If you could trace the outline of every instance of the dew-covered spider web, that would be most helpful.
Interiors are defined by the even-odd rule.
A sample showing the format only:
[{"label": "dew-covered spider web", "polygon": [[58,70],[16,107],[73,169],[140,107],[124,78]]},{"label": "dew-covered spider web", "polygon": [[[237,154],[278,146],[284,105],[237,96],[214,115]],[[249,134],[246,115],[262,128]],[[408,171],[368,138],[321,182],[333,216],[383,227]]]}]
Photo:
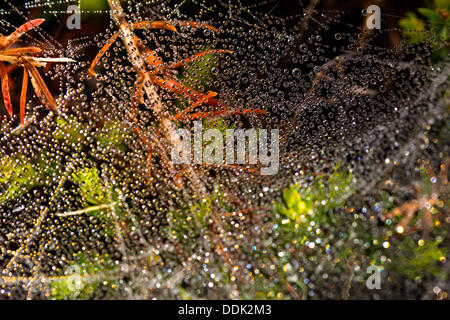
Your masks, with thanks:
[{"label": "dew-covered spider web", "polygon": [[[448,271],[448,190],[445,160],[449,153],[448,119],[450,66],[448,57],[437,61],[433,53],[450,45],[429,31],[416,31],[423,39],[417,43],[410,43],[396,21],[402,18],[383,14],[381,29],[366,30],[367,13],[360,8],[326,8],[318,1],[293,1],[288,5],[280,1],[121,1],[128,27],[137,38],[129,44],[137,49],[149,78],[143,81],[120,34],[95,67],[96,76],[87,73],[96,55],[118,30],[107,3],[81,4],[81,29],[68,30],[66,8],[78,1],[30,1],[19,4],[2,0],[0,32],[6,36],[28,20],[45,17],[45,23],[24,35],[15,46],[33,45],[43,49],[42,57],[74,59],[68,63],[50,63],[38,69],[58,105],[58,113],[47,110],[29,84],[25,110],[25,124],[20,126],[19,109],[23,66],[6,63],[14,115],[9,117],[1,104],[0,147],[0,297],[6,299],[98,299],[251,298],[282,299],[432,297],[450,289],[441,276]],[[260,175],[261,164],[204,164],[176,165],[171,162],[170,128],[193,128],[194,120],[201,120],[203,127],[217,130],[260,128],[279,130],[279,171],[274,175]],[[380,266],[383,291],[369,290],[366,285],[368,266]],[[138,28],[141,21],[164,21],[178,30]],[[198,53],[200,58],[176,64]],[[418,208],[406,212],[405,203]],[[199,104],[198,96],[208,96]]]}]

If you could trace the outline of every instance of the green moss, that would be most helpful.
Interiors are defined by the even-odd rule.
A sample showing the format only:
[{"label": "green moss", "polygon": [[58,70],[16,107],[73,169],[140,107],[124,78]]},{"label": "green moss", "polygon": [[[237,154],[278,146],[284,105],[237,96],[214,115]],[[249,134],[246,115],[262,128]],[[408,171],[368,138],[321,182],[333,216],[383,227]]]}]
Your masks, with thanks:
[{"label": "green moss", "polygon": [[53,135],[56,139],[74,144],[78,144],[85,139],[85,135],[82,130],[82,126],[77,121],[72,118],[68,118],[58,117],[56,120],[57,126],[55,131]]},{"label": "green moss", "polygon": [[429,40],[430,36],[434,37],[433,42],[434,51],[433,54],[433,61],[436,62],[443,60],[448,55],[449,47],[446,43],[449,39],[450,25],[450,17],[449,13],[450,9],[450,0],[435,0],[427,7],[423,7],[418,9],[420,16],[425,18],[427,25],[425,23],[423,19],[419,18],[416,14],[411,12],[407,14],[407,16],[399,21],[399,26],[404,30],[404,34],[410,44],[415,44]]},{"label": "green moss", "polygon": [[99,144],[102,148],[114,148],[123,151],[126,149],[125,142],[126,132],[125,132],[122,124],[117,121],[110,121],[104,125],[97,136],[97,140]]},{"label": "green moss", "polygon": [[[205,93],[209,90],[216,91],[216,89],[211,85],[215,77],[215,69],[217,61],[217,54],[213,53],[204,56],[189,63],[180,68],[177,78],[181,83],[199,92]],[[189,106],[188,100],[181,96],[179,96],[174,101],[175,106],[179,109],[183,109]],[[200,52],[206,51],[212,49],[209,47],[205,47],[200,50]]]},{"label": "green moss", "polygon": [[7,156],[3,158],[0,167],[0,201],[14,200],[21,196],[32,189],[48,182],[53,177],[58,174],[59,168],[56,162],[50,157],[48,153],[44,152],[37,158],[29,160],[22,156],[9,157]]},{"label": "green moss", "polygon": [[[217,61],[217,54],[213,53],[204,56],[192,62],[187,64],[180,68],[180,74],[178,78],[181,82],[194,89],[201,92],[206,92],[211,86],[211,82],[214,77],[214,68]],[[201,48],[200,52],[201,52],[213,49],[209,47]]]},{"label": "green moss", "polygon": [[107,197],[106,188],[100,180],[97,168],[84,168],[76,172],[72,173],[72,179],[77,183],[81,195],[89,204],[96,205],[106,204],[110,202]]},{"label": "green moss", "polygon": [[[117,219],[123,219],[122,209],[114,204],[119,200],[119,193],[110,186],[106,186],[100,178],[98,170],[95,168],[89,168],[87,167],[72,173],[72,179],[78,186],[79,193],[87,203],[96,206],[106,205],[106,207],[101,209],[88,211],[86,214],[90,215],[102,220],[104,222],[105,230],[105,234],[108,236],[112,236],[116,235],[116,225]],[[115,215],[110,214],[113,209],[115,214]]]},{"label": "green moss", "polygon": [[[169,236],[172,240],[184,242],[188,241],[192,241],[192,237],[196,237],[200,235],[200,231],[208,228],[210,223],[213,219],[213,205],[224,210],[230,209],[225,200],[225,195],[221,192],[216,190],[212,193],[211,197],[171,211],[168,215],[168,219],[169,225],[167,229]],[[186,234],[190,234],[189,238]]]},{"label": "green moss", "polygon": [[22,157],[6,157],[2,159],[2,163],[0,166],[0,183],[6,187],[0,193],[0,199],[1,201],[14,199],[21,196],[22,194],[36,185],[36,174],[31,163]]}]

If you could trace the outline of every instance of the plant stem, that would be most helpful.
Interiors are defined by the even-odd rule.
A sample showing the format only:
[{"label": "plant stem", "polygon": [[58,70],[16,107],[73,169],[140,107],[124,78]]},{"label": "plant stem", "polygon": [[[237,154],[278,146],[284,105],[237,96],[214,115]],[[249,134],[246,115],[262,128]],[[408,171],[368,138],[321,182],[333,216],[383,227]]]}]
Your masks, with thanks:
[{"label": "plant stem", "polygon": [[[143,89],[153,107],[153,111],[160,122],[162,126],[165,138],[168,142],[157,141],[161,153],[161,157],[165,160],[167,167],[173,175],[176,173],[168,151],[172,149],[172,141],[173,125],[170,119],[170,114],[167,114],[167,109],[163,104],[151,79],[150,74],[147,69],[145,63],[135,42],[135,36],[126,19],[126,15],[121,6],[119,0],[107,0],[111,9],[111,14],[112,18],[120,30],[120,35],[130,58],[133,66],[137,73],[143,77],[144,84]],[[183,171],[185,175],[188,179],[193,190],[200,199],[208,198],[207,190],[195,169],[189,165],[186,165]],[[231,260],[219,236],[215,241],[217,249],[217,253],[227,262]],[[220,215],[213,207],[212,214],[216,223],[220,229],[224,230]],[[232,284],[234,291],[238,292],[236,284]],[[234,273],[232,265],[230,265],[230,273]]]},{"label": "plant stem", "polygon": [[[161,153],[161,157],[165,160],[167,167],[173,175],[176,173],[172,163],[169,150],[172,148],[172,135],[174,130],[173,125],[170,119],[170,115],[166,114],[167,109],[162,102],[152,81],[140,52],[135,43],[135,36],[127,22],[125,13],[122,8],[119,0],[107,0],[111,9],[111,14],[112,18],[120,30],[120,35],[130,58],[133,66],[137,73],[143,77],[143,89],[153,107],[154,112],[161,124],[163,129],[163,133],[166,141],[157,141]],[[201,196],[205,196],[205,189],[197,174],[192,168],[188,166],[185,171],[186,175],[197,192]]]}]

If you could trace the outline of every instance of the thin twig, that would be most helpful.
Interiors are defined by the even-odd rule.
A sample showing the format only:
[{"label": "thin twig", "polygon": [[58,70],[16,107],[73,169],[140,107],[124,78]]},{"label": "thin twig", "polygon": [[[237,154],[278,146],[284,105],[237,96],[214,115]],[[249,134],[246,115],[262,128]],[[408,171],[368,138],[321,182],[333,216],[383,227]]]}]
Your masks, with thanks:
[{"label": "thin twig", "polygon": [[[128,23],[124,12],[118,0],[107,0],[111,8],[111,14],[112,18],[120,30],[120,35],[134,68],[135,68],[136,72],[142,75],[144,79],[144,84],[143,89],[153,105],[153,110],[157,116],[162,116],[162,114],[166,109],[161,100],[154,85],[151,80],[150,74],[147,69],[143,58],[134,41],[134,35]],[[173,130],[172,122],[167,118],[160,119],[163,126],[168,132],[168,134],[171,134]],[[169,141],[172,135],[168,135]]]},{"label": "thin twig", "polygon": [[98,210],[107,208],[111,208],[117,205],[117,201],[113,203],[100,205],[96,206],[92,206],[87,208],[74,211],[72,211],[64,213],[56,213],[56,216],[60,217],[64,217],[78,215]]}]

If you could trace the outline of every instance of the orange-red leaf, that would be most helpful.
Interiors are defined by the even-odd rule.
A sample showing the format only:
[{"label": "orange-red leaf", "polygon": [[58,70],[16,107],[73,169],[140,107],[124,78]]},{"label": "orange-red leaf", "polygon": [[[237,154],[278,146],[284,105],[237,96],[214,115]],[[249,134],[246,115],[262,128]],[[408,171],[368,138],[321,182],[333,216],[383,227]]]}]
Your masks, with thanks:
[{"label": "orange-red leaf", "polygon": [[165,21],[150,21],[144,20],[146,21],[141,21],[133,23],[133,28],[138,29],[166,29],[177,33],[177,29],[172,25]]},{"label": "orange-red leaf", "polygon": [[8,47],[13,43],[17,41],[23,34],[39,25],[45,21],[45,19],[35,19],[30,21],[29,21],[24,24],[15,30],[15,31],[5,38],[4,42],[0,44],[2,48],[3,49]]},{"label": "orange-red leaf", "polygon": [[16,56],[26,54],[30,54],[41,53],[42,51],[42,49],[38,47],[24,47],[22,48],[14,48],[10,49],[0,50],[0,55],[7,55]]},{"label": "orange-red leaf", "polygon": [[107,42],[98,53],[91,64],[90,68],[88,69],[88,73],[93,76],[97,75],[96,74],[94,70],[94,68],[98,63],[103,56],[117,39],[119,35],[118,33],[115,33]]},{"label": "orange-red leaf", "polygon": [[23,76],[22,89],[20,99],[20,117],[21,125],[25,124],[24,123],[25,110],[26,98],[28,83],[28,74],[26,69],[24,68]]}]

